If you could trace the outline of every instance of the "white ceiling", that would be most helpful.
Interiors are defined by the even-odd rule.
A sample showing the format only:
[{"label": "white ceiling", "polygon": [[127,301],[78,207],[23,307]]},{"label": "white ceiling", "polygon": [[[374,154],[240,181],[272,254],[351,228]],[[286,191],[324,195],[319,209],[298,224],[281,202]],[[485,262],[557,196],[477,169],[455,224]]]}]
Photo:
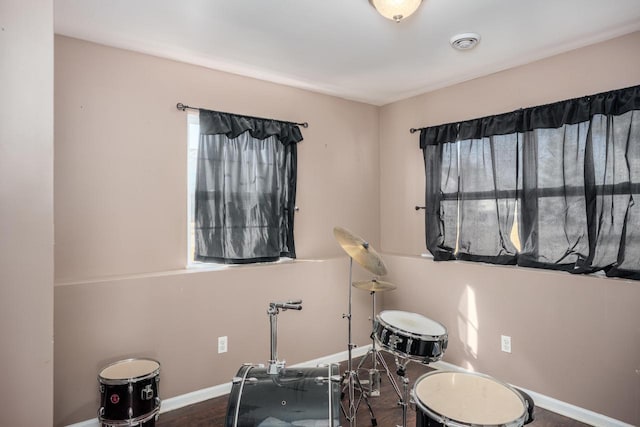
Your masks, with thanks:
[{"label": "white ceiling", "polygon": [[[55,0],[55,32],[60,34],[266,80],[377,105],[381,105],[636,31],[640,30],[640,0],[425,0],[416,14],[397,24],[378,15],[367,0]],[[472,51],[455,51],[448,45],[452,35],[473,31],[481,35],[481,43]],[[640,48],[629,55],[640,55]]]}]

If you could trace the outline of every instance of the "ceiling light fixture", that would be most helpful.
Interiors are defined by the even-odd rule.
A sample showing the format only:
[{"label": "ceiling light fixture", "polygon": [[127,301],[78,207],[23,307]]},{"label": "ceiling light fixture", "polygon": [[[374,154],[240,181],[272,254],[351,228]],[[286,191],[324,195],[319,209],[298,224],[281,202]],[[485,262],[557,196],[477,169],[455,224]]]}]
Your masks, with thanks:
[{"label": "ceiling light fixture", "polygon": [[450,43],[452,47],[458,50],[469,50],[474,48],[478,44],[480,40],[480,36],[476,33],[464,33],[453,36],[450,40]]},{"label": "ceiling light fixture", "polygon": [[369,3],[385,18],[398,22],[408,17],[416,11],[421,4],[423,0],[369,0]]}]

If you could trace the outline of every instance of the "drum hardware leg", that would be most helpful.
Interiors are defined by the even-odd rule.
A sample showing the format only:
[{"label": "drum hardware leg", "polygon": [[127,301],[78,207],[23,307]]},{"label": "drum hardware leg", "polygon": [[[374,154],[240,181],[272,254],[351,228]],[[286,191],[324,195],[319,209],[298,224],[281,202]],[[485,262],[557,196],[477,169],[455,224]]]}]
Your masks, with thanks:
[{"label": "drum hardware leg", "polygon": [[401,380],[403,385],[403,391],[401,394],[399,388],[397,388],[397,384],[395,384],[396,390],[400,398],[398,405],[402,407],[402,425],[397,427],[407,427],[407,410],[409,403],[409,379],[406,375],[406,368],[411,359],[402,359],[395,355],[395,361],[397,369],[396,373]]},{"label": "drum hardware leg", "polygon": [[[380,396],[380,388],[381,384],[380,379],[381,377],[380,372],[377,368],[378,359],[381,357],[376,347],[376,343],[374,335],[375,331],[375,309],[376,305],[375,300],[376,291],[371,291],[370,294],[372,297],[372,315],[371,319],[372,325],[372,332],[371,336],[372,342],[372,347],[361,360],[357,368],[358,372],[371,354],[372,368],[368,370],[369,378],[369,396],[374,397]],[[388,368],[387,370],[387,375],[389,375]]]},{"label": "drum hardware leg", "polygon": [[409,379],[406,377],[402,377],[404,396],[399,403],[400,406],[402,406],[402,425],[396,427],[407,427],[407,410],[409,403]]},{"label": "drum hardware leg", "polygon": [[381,353],[382,352],[377,352],[377,356],[380,363],[383,366],[389,380],[396,393],[397,394],[399,399],[402,399],[402,394],[398,385],[390,371],[388,366],[384,358]]},{"label": "drum hardware leg", "polygon": [[369,395],[372,397],[376,397],[380,396],[381,378],[379,370],[373,368],[368,370],[369,386]]},{"label": "drum hardware leg", "polygon": [[[380,384],[381,377],[380,373],[384,371],[399,399],[402,399],[402,393],[383,356],[381,351],[371,348],[368,352],[366,356],[362,358],[358,366],[357,370],[361,369],[363,364],[368,358],[370,352],[383,369],[369,369],[369,375],[370,385],[375,380],[377,383],[377,387],[370,386],[370,395],[375,397],[374,390],[378,390],[377,396],[379,396]],[[376,375],[377,378],[372,379],[372,375]]]},{"label": "drum hardware leg", "polygon": [[[343,400],[347,392],[348,394],[348,405],[347,409],[341,401],[342,412],[349,423],[351,427],[356,427],[356,417],[358,409],[363,400],[365,404],[366,404],[370,415],[372,426],[377,426],[377,421],[368,397],[368,393],[364,388],[356,372],[354,371],[349,371],[344,374],[343,378],[344,386],[341,395],[341,400]],[[356,391],[360,393],[356,396]]]},{"label": "drum hardware leg", "polygon": [[[371,418],[372,425],[376,426],[377,422],[366,392],[363,388],[357,373],[353,368],[353,362],[352,351],[355,346],[352,341],[352,327],[351,323],[352,313],[352,280],[353,258],[350,256],[349,273],[349,281],[348,286],[349,290],[348,307],[348,314],[343,314],[342,317],[347,319],[348,323],[348,353],[347,368],[344,377],[346,383],[341,395],[341,401],[345,394],[344,389],[348,389],[348,411],[341,402],[342,411],[349,424],[350,427],[356,427],[356,416],[358,408],[362,400],[364,400],[368,408]],[[356,387],[360,393],[356,401],[355,395]]]}]

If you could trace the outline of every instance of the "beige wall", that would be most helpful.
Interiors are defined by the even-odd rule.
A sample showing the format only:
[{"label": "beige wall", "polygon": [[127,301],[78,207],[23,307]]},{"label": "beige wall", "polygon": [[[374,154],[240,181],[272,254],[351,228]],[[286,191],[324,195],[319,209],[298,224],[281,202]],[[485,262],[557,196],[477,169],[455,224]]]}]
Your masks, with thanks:
[{"label": "beige wall", "polygon": [[[292,364],[347,350],[347,325],[340,315],[348,309],[348,259],[333,237],[332,228],[339,224],[379,245],[379,188],[378,107],[367,105],[63,37],[55,37],[55,196],[56,249],[55,328],[55,425],[62,425],[94,417],[98,408],[96,375],[107,362],[135,356],[152,356],[162,363],[161,395],[164,399],[229,381],[243,362],[266,362],[269,356],[267,307],[268,301],[299,297],[304,299],[304,311],[281,315],[280,356]],[[300,262],[278,266],[238,267],[222,271],[186,272],[186,114],[174,108],[177,102],[250,115],[310,122],[298,149],[298,181],[295,241]],[[354,342],[368,344],[369,295],[364,292],[354,303]],[[227,334],[231,352],[217,355],[216,338]],[[354,267],[356,279],[368,277],[360,267]]]},{"label": "beige wall", "polygon": [[[266,363],[270,356],[268,302],[299,298],[303,300],[303,310],[281,312],[278,318],[278,355],[290,365],[347,350],[347,323],[340,316],[347,311],[348,260],[341,257],[326,260],[306,261],[268,266],[235,267],[213,272],[196,271],[103,280],[55,287],[56,364],[55,369],[55,425],[63,425],[95,417],[99,402],[97,374],[107,363],[131,357],[152,357],[161,363],[160,397],[164,399],[229,382],[243,362]],[[369,303],[368,294],[355,295],[353,307],[355,343],[367,344]],[[229,353],[217,354],[217,340],[218,336],[228,336]]]},{"label": "beige wall", "polygon": [[53,2],[49,0],[3,0],[0,4],[0,92],[2,99],[0,106],[0,365],[1,403],[0,426],[51,426],[53,407],[53,143]]},{"label": "beige wall", "polygon": [[382,248],[385,252],[404,254],[419,254],[425,252],[423,211],[414,211],[414,206],[424,206],[424,163],[419,146],[419,133],[410,134],[409,129],[430,126],[507,112],[518,109],[640,84],[640,55],[635,55],[640,39],[640,31],[630,35],[471,81],[384,106],[380,112],[380,192],[380,212]]},{"label": "beige wall", "polygon": [[[392,104],[382,107],[380,115],[381,162],[380,207],[382,251],[387,254],[390,272],[388,279],[398,285],[398,291],[384,296],[383,307],[420,312],[443,322],[449,329],[450,347],[445,355],[446,361],[490,374],[523,387],[640,426],[640,317],[637,303],[640,299],[638,282],[587,277],[521,268],[508,268],[461,262],[439,263],[414,257],[426,251],[424,241],[424,211],[416,212],[412,207],[424,204],[424,169],[418,134],[409,134],[409,128],[434,125],[511,111],[516,109],[640,84],[640,56],[634,53],[640,45],[640,32],[627,36]],[[499,352],[500,334],[512,335],[513,353],[509,355]]]},{"label": "beige wall", "polygon": [[[635,425],[640,425],[640,313],[637,308],[640,292],[637,282],[580,276],[541,270],[497,266],[466,262],[435,262],[417,257],[386,255],[385,260],[390,272],[388,279],[399,287],[396,291],[384,295],[383,308],[420,313],[445,325],[449,335],[449,345],[443,360],[477,372],[486,373],[507,382],[592,411]],[[512,354],[500,352],[500,335],[512,336]]]},{"label": "beige wall", "polygon": [[296,248],[299,258],[318,258],[341,255],[331,231],[336,224],[371,237],[372,242],[377,242],[379,221],[378,210],[378,111],[376,107],[237,76],[212,70],[63,37],[56,37],[55,54],[56,92],[55,162],[56,282],[78,281],[88,278],[183,269],[186,263],[186,113],[175,109],[177,103],[258,116],[310,122],[298,150],[298,181],[297,204],[300,210],[296,216]]},{"label": "beige wall", "polygon": [[[640,59],[631,54],[640,41],[640,34],[635,34],[380,108],[62,37],[55,37],[55,222],[56,226],[55,349],[55,426],[93,418],[97,409],[97,372],[107,362],[132,356],[151,356],[162,362],[161,396],[165,399],[228,381],[243,361],[264,362],[268,356],[268,320],[265,306],[270,300],[302,297],[306,305],[301,313],[283,313],[280,318],[280,356],[294,363],[346,350],[346,322],[340,318],[347,305],[348,261],[332,237],[332,227],[339,224],[370,240],[383,253],[397,290],[384,296],[385,307],[420,312],[442,321],[449,329],[451,344],[444,360],[480,370],[515,384],[638,425],[639,320],[632,304],[640,298],[636,282],[571,276],[559,273],[465,263],[438,264],[413,256],[424,251],[423,216],[412,207],[424,203],[424,175],[417,134],[409,135],[408,128],[471,118],[640,83]],[[186,117],[174,108],[177,102],[223,110],[311,123],[299,148],[298,207],[295,233],[300,262],[271,266],[248,266],[217,271],[184,271],[186,259]],[[369,295],[358,291],[354,295],[355,342],[368,344]],[[513,336],[513,355],[498,352],[499,333]],[[215,343],[218,336],[229,335],[230,352],[218,356]],[[356,280],[369,275],[355,266]]]}]

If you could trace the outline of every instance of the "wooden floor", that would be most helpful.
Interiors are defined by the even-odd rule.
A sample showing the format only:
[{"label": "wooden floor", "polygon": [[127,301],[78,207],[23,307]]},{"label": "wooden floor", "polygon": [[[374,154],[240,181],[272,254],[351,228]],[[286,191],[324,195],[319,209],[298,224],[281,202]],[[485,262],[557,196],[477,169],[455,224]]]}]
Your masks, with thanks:
[{"label": "wooden floor", "polygon": [[[228,397],[222,396],[213,399],[165,413],[161,414],[155,427],[184,427],[225,426],[225,420]],[[382,379],[380,392],[380,396],[368,398],[379,427],[393,427],[402,424],[402,409],[398,404],[398,397],[385,374]],[[580,427],[588,425],[537,407],[534,413],[534,421],[527,425],[533,427]],[[407,367],[407,377],[410,381],[409,390],[413,387],[414,381],[423,374],[430,371],[430,367],[418,363],[410,362]],[[373,426],[368,409],[363,401],[359,407],[356,418],[356,427]],[[412,427],[416,425],[416,411],[411,405],[407,411],[407,427]],[[395,365],[391,356],[387,353],[383,353],[389,367],[395,376]],[[368,360],[363,364],[360,379],[368,378],[366,368],[370,367],[372,361]],[[340,373],[345,372],[346,362],[341,364]],[[343,415],[342,417],[342,426],[349,426]],[[353,361],[355,368],[359,362],[359,358]]]}]

